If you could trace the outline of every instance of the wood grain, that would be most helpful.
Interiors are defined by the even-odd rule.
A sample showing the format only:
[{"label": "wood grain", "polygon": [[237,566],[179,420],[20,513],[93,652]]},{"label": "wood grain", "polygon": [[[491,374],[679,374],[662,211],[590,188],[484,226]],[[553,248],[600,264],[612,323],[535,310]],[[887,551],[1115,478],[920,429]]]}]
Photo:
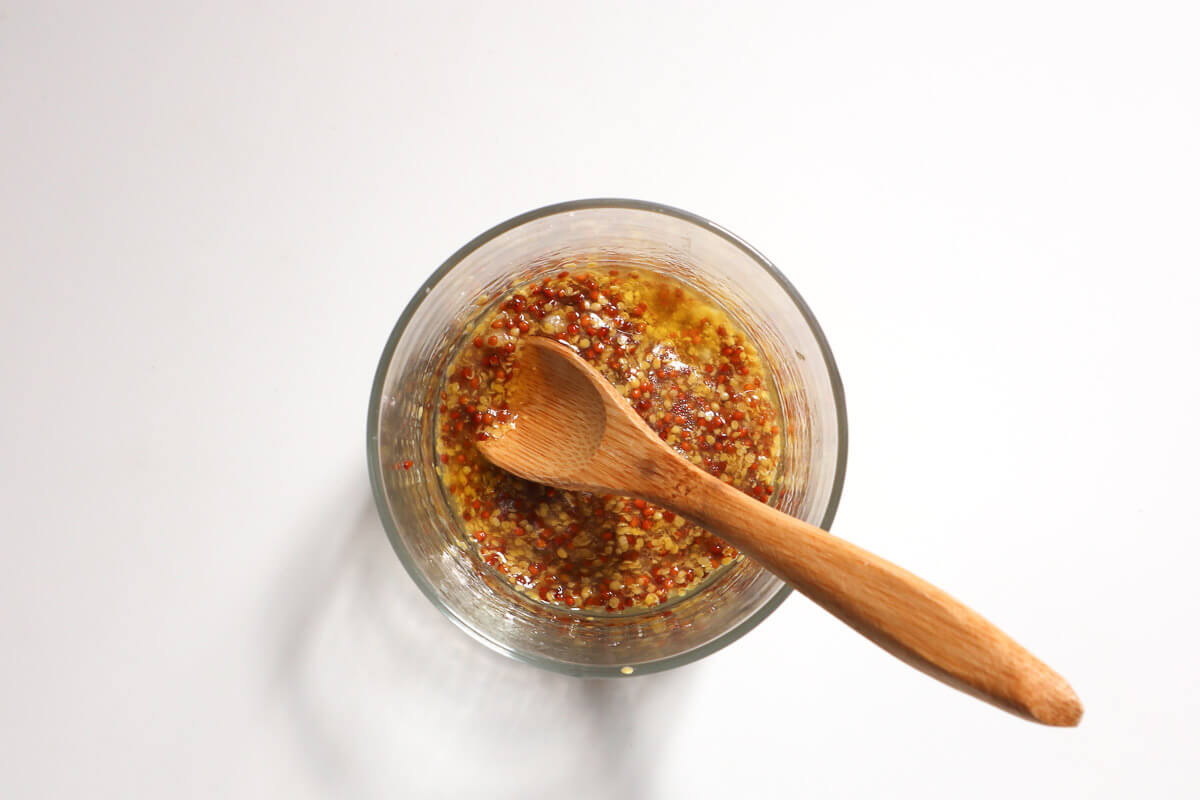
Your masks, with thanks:
[{"label": "wood grain", "polygon": [[524,345],[508,401],[516,416],[515,426],[478,446],[491,462],[524,478],[562,488],[639,497],[678,513],[726,540],[875,643],[910,664],[956,688],[1040,723],[1061,726],[1078,725],[1083,706],[1067,682],[990,622],[943,591],[899,567],[821,529],[762,504],[684,460],[654,434],[617,390],[564,343],[534,338]]}]

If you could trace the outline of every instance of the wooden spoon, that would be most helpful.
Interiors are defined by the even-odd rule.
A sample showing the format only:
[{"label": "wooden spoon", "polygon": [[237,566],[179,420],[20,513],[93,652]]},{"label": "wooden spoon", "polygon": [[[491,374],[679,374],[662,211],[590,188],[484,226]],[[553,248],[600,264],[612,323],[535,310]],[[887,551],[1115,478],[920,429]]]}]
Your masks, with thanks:
[{"label": "wooden spoon", "polygon": [[529,339],[520,353],[519,366],[509,386],[509,404],[516,416],[511,426],[477,445],[491,463],[528,480],[564,489],[638,497],[683,516],[730,543],[877,644],[908,663],[961,690],[1013,712],[1048,725],[1073,726],[1079,722],[1083,705],[1065,680],[988,621],[941,590],[893,564],[805,522],[768,507],[689,463],[661,441],[610,383],[565,344],[541,337]]}]

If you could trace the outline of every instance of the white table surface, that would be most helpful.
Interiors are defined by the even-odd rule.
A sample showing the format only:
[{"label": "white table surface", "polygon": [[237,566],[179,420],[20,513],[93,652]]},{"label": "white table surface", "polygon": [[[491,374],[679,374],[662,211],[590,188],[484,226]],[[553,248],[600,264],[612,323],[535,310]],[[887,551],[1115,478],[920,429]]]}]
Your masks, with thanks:
[{"label": "white table surface", "polygon": [[[810,3],[786,12],[772,5],[624,3],[12,2],[0,6],[0,529],[0,794],[4,797],[582,797],[1196,797],[1200,671],[1196,640],[1200,264],[1200,21],[1195,3]],[[725,224],[774,259],[805,295],[827,332],[846,381],[851,437],[848,479],[835,531],[921,573],[979,608],[1073,681],[1088,710],[1078,730],[1042,729],[963,696],[904,667],[798,596],[726,651],[671,673],[614,682],[573,680],[505,660],[466,638],[421,597],[390,549],[371,502],[362,447],[368,391],[384,338],[419,281],[463,242],[498,221],[545,203],[588,196],[629,196],[678,205]]]}]

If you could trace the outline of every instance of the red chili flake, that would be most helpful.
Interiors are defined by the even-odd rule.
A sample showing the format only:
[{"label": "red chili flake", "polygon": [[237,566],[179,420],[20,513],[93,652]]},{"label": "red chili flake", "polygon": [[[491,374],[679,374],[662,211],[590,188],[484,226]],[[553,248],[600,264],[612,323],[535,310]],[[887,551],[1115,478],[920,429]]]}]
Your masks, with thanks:
[{"label": "red chili flake", "polygon": [[405,460],[402,466],[404,470],[410,470],[412,467],[414,462],[411,460]]},{"label": "red chili flake", "polygon": [[442,454],[440,458],[442,463],[445,464],[449,462],[449,456],[446,454]]}]

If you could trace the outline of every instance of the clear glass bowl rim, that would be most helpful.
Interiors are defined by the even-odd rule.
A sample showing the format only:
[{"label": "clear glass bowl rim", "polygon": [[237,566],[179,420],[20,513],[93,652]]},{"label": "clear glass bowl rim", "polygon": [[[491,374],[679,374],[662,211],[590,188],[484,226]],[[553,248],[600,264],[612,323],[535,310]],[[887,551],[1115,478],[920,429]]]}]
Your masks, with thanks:
[{"label": "clear glass bowl rim", "polygon": [[[771,276],[792,301],[805,320],[818,344],[827,367],[834,399],[838,434],[837,462],[829,502],[820,526],[827,530],[831,528],[840,500],[845,478],[847,455],[847,417],[843,384],[828,341],[814,315],[798,291],[771,261],[742,239],[714,222],[693,213],[663,204],[627,198],[590,198],[551,204],[517,215],[488,229],[457,250],[436,269],[414,294],[397,321],[386,343],[376,370],[370,397],[367,424],[367,458],[371,486],[376,508],[393,549],[411,578],[434,606],[466,633],[492,650],[519,661],[562,674],[592,677],[599,675],[584,665],[570,664],[514,650],[498,643],[468,624],[442,602],[423,573],[411,559],[388,510],[378,449],[378,432],[383,388],[392,358],[412,316],[434,286],[470,254],[491,240],[527,223],[541,218],[580,210],[615,209],[642,211],[674,217],[714,233],[740,249]],[[721,649],[749,632],[780,606],[792,590],[786,584],[756,612],[736,626],[700,647],[666,658],[638,664],[635,674],[640,675],[663,671],[693,662]]]}]

